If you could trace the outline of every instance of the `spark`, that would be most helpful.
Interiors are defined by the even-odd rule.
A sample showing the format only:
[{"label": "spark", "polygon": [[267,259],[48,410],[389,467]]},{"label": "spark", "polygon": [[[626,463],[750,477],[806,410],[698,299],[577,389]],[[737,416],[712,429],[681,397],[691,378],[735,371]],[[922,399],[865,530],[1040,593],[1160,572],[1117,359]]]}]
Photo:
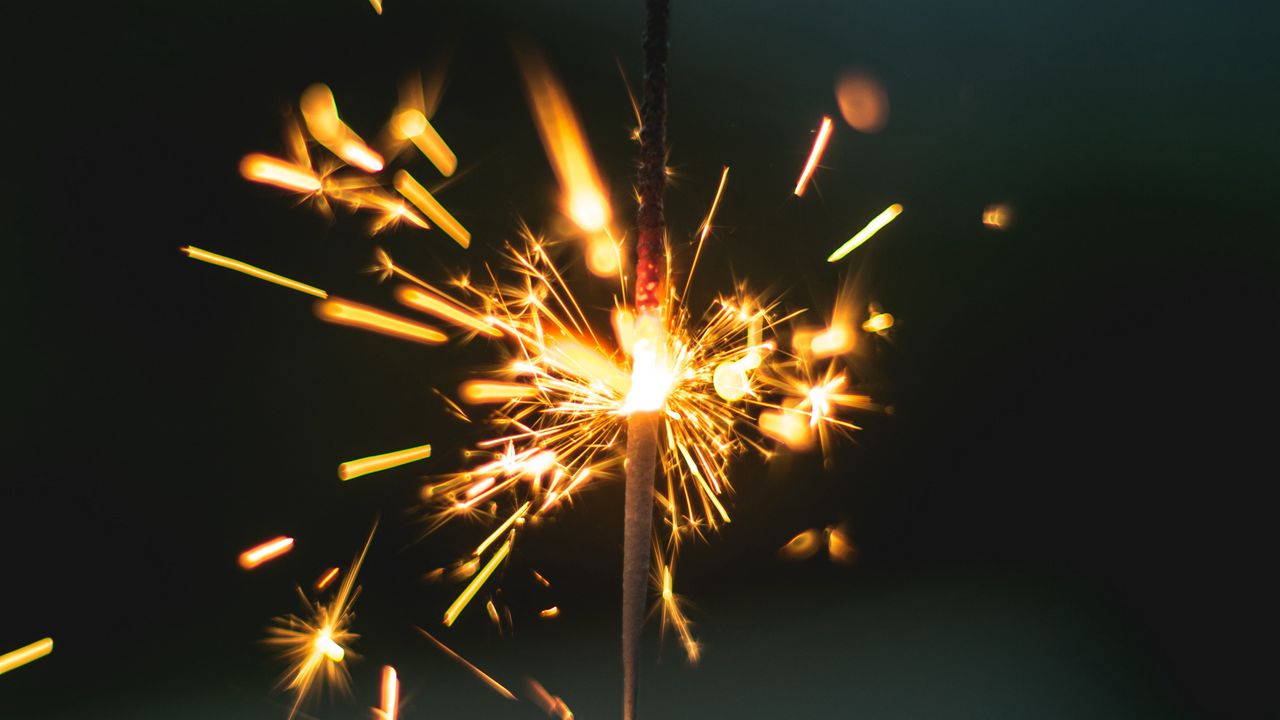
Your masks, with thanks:
[{"label": "spark", "polygon": [[674,629],[685,651],[688,663],[696,665],[700,658],[700,647],[691,632],[691,624],[685,616],[680,598],[673,592],[673,567],[659,559],[657,563],[657,572],[660,578],[660,587],[662,632],[664,636],[668,626]]},{"label": "spark", "polygon": [[383,10],[382,4],[382,0],[370,0],[371,5],[375,11],[376,14],[381,15]]},{"label": "spark", "polygon": [[868,240],[903,211],[903,205],[895,203],[887,208],[874,218],[862,229],[830,255],[827,260],[831,262],[839,261]]},{"label": "spark", "polygon": [[458,326],[489,337],[500,337],[502,333],[486,319],[477,317],[468,310],[462,308],[440,296],[409,286],[400,286],[396,292],[396,297],[402,304],[422,311]]},{"label": "spark", "polygon": [[323,590],[331,584],[333,580],[337,577],[340,571],[340,567],[332,567],[323,574],[317,581],[315,585],[316,590]]},{"label": "spark", "polygon": [[290,551],[294,544],[294,538],[282,536],[263,543],[243,552],[239,557],[239,564],[245,569],[253,569],[266,562],[276,558]]},{"label": "spark", "polygon": [[350,630],[353,617],[352,606],[360,591],[354,583],[373,539],[376,523],[360,552],[356,555],[336,592],[328,603],[312,602],[299,590],[299,594],[307,610],[306,617],[290,615],[276,619],[268,631],[267,644],[281,648],[281,656],[288,661],[289,667],[282,678],[282,685],[296,695],[288,717],[293,718],[303,704],[319,687],[327,685],[339,691],[345,691],[351,679],[344,661],[352,655],[347,648],[359,637]]},{"label": "spark", "polygon": [[535,570],[531,570],[533,577],[542,585],[549,588],[551,584],[545,577]]},{"label": "spark", "polygon": [[471,404],[496,403],[504,403],[523,398],[530,398],[538,394],[539,390],[535,386],[522,383],[487,381],[477,381],[465,381],[459,388],[459,397],[464,401]]},{"label": "spark", "polygon": [[315,83],[304,92],[301,101],[301,111],[308,130],[318,142],[344,161],[367,172],[374,173],[381,171],[384,166],[383,158],[365,144],[363,140],[340,119],[333,93],[328,86]]},{"label": "spark", "polygon": [[686,278],[686,284],[681,294],[682,298],[687,295],[688,289],[695,272],[702,248],[708,235],[726,183],[729,171],[729,166],[725,165],[719,183],[708,213],[700,229],[697,247]]},{"label": "spark", "polygon": [[240,169],[242,176],[251,181],[275,186],[281,188],[307,194],[320,192],[322,188],[321,180],[312,170],[290,162],[264,154],[248,154],[241,160]]},{"label": "spark", "polygon": [[443,333],[432,327],[410,321],[401,317],[349,301],[337,299],[328,299],[316,304],[316,313],[319,318],[328,322],[364,329],[383,334],[426,344],[437,344],[445,342],[448,338]]},{"label": "spark", "polygon": [[451,626],[475,595],[479,588],[484,585],[496,569],[507,556],[511,548],[512,539],[509,538],[494,554],[480,571],[471,581],[445,613],[443,622],[446,627]]},{"label": "spark", "polygon": [[1013,218],[1013,212],[1009,205],[1002,204],[993,204],[987,206],[984,210],[982,217],[982,221],[985,226],[997,230],[1006,230],[1011,226]]},{"label": "spark", "polygon": [[804,194],[808,183],[818,164],[825,150],[832,132],[833,124],[831,118],[824,115],[812,148],[805,165],[794,189],[794,193],[798,198]]},{"label": "spark", "polygon": [[560,610],[557,606],[553,606],[540,611],[539,616],[545,619],[554,618],[560,616]]},{"label": "spark", "polygon": [[888,313],[878,312],[873,312],[866,321],[862,325],[863,332],[874,333],[882,333],[893,327],[894,323],[894,316]]},{"label": "spark", "polygon": [[395,188],[399,192],[461,246],[465,248],[469,247],[471,235],[436,199],[433,195],[405,170],[398,170],[394,177]]},{"label": "spark", "polygon": [[833,323],[831,326],[813,336],[809,343],[810,351],[814,358],[824,358],[844,354],[853,348],[855,340],[852,329],[842,323]]},{"label": "spark", "polygon": [[382,720],[396,720],[398,712],[399,696],[399,683],[397,673],[393,667],[388,665],[383,667],[381,690],[381,704],[379,710]]},{"label": "spark", "polygon": [[392,122],[392,133],[398,139],[411,141],[431,162],[445,177],[452,176],[457,166],[457,157],[432,125],[423,112],[415,108],[405,108],[396,114]]},{"label": "spark", "polygon": [[490,676],[445,645],[439,640],[425,630],[420,627],[414,627],[417,631],[450,657],[461,664],[473,674],[484,682],[501,695],[510,700],[516,700],[516,696]]},{"label": "spark", "polygon": [[0,675],[49,655],[53,649],[53,642],[52,638],[47,637],[12,651],[0,656]]},{"label": "spark", "polygon": [[559,720],[573,720],[574,714],[561,697],[550,694],[537,680],[530,678],[527,680],[529,689],[532,695],[532,701],[549,716],[553,716]]},{"label": "spark", "polygon": [[345,481],[365,475],[401,466],[431,456],[432,447],[428,444],[345,462],[339,465],[338,475],[341,480]]},{"label": "spark", "polygon": [[815,529],[810,529],[797,534],[778,551],[779,556],[786,560],[795,561],[808,559],[818,552],[821,547],[822,533]]},{"label": "spark", "polygon": [[291,289],[323,299],[328,297],[327,292],[323,290],[256,267],[234,259],[191,246],[181,247],[181,251],[193,259],[232,270]]}]

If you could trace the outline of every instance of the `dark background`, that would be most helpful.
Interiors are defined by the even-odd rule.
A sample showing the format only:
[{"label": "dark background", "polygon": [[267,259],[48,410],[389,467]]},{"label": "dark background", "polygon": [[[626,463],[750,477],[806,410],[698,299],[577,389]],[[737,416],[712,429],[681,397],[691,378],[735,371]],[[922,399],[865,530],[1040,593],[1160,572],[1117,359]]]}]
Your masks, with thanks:
[{"label": "dark background", "polygon": [[[647,651],[642,706],[646,717],[1213,717],[1274,715],[1272,663],[1252,658],[1271,644],[1261,588],[1274,572],[1260,491],[1273,481],[1273,410],[1264,383],[1276,292],[1277,59],[1274,26],[1256,4],[899,1],[760,3],[676,0],[672,24],[669,221],[679,243],[693,234],[724,163],[734,168],[698,284],[704,300],[743,277],[807,307],[828,308],[843,272],[900,319],[891,342],[868,342],[855,360],[866,383],[898,412],[857,418],[868,428],[829,457],[740,463],[733,525],[683,556],[677,580],[705,646],[703,665],[691,670],[673,642]],[[52,635],[53,655],[0,678],[0,718],[284,718],[289,699],[271,688],[281,668],[258,642],[270,617],[300,609],[292,587],[351,557],[376,515],[383,520],[362,577],[354,697],[313,705],[315,718],[368,718],[383,663],[400,669],[406,718],[537,718],[534,705],[503,701],[409,630],[420,623],[519,693],[533,676],[586,719],[616,715],[620,487],[605,485],[521,543],[506,583],[517,634],[498,639],[477,605],[450,631],[437,622],[457,588],[421,584],[417,577],[474,544],[482,529],[464,525],[414,545],[419,474],[453,469],[470,433],[443,413],[430,388],[452,389],[489,356],[480,348],[425,348],[316,322],[306,297],[184,259],[177,247],[194,243],[356,298],[385,303],[388,291],[359,272],[372,257],[362,217],[328,220],[236,175],[246,151],[282,152],[280,114],[310,82],[330,83],[347,122],[370,138],[385,120],[404,72],[448,69],[448,87],[434,119],[466,170],[441,196],[476,238],[465,252],[438,232],[394,231],[374,241],[431,278],[488,259],[521,219],[549,227],[557,198],[522,96],[510,48],[518,38],[543,46],[574,96],[625,225],[635,146],[615,56],[639,79],[641,3],[388,1],[380,18],[361,0],[50,5],[6,9],[6,208],[6,468],[0,484],[0,652]],[[863,136],[839,122],[832,80],[849,66],[872,70],[886,85],[893,111],[883,133]],[[778,561],[774,551],[797,531],[845,521],[862,554],[854,567]],[[339,461],[426,441],[437,449],[428,464],[340,484],[333,475]],[[905,204],[903,216],[837,268],[824,256],[891,201]],[[823,113],[838,124],[813,190],[799,201],[789,193]],[[299,539],[294,552],[250,574],[234,564],[241,549],[283,532]],[[1016,209],[1016,226],[1000,233],[980,225],[982,206],[1000,200]],[[530,566],[553,579],[550,591],[526,582]],[[535,611],[554,603],[563,616],[542,622]]]}]

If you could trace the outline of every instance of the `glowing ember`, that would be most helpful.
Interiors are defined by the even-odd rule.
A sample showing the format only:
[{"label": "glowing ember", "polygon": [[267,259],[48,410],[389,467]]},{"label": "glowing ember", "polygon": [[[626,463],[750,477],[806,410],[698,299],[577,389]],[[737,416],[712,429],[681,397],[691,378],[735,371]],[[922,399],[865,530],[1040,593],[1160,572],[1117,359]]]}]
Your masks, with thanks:
[{"label": "glowing ember", "polygon": [[902,205],[894,203],[887,208],[874,218],[861,230],[835,251],[828,258],[828,262],[836,262],[843,258],[855,249],[867,241],[881,229],[899,215],[903,209]]},{"label": "glowing ember", "polygon": [[242,553],[239,557],[239,564],[246,569],[253,569],[266,562],[285,554],[293,548],[294,542],[293,538],[282,536],[256,546]]},{"label": "glowing ember", "polygon": [[795,187],[794,194],[798,197],[803,195],[810,179],[817,167],[828,143],[833,129],[833,123],[829,117],[824,116],[810,153]]},{"label": "glowing ember", "polygon": [[27,664],[50,654],[53,648],[53,638],[44,638],[35,642],[4,654],[0,656],[0,675]]}]

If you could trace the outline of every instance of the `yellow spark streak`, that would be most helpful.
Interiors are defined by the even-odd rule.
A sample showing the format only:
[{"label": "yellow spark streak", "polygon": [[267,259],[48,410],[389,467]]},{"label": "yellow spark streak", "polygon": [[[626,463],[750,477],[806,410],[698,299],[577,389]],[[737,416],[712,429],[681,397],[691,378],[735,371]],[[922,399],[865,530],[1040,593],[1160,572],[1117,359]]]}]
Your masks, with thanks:
[{"label": "yellow spark streak", "polygon": [[837,262],[868,240],[877,232],[894,219],[903,211],[903,205],[896,203],[891,205],[874,218],[862,229],[849,240],[841,246],[828,257],[828,262]]},{"label": "yellow spark streak", "polygon": [[317,590],[324,590],[337,576],[340,570],[340,567],[333,567],[324,573],[316,583],[315,586]]},{"label": "yellow spark streak", "polygon": [[797,197],[802,196],[806,189],[807,184],[817,165],[828,143],[833,127],[830,117],[824,116],[818,133],[807,161],[795,187],[794,193]]},{"label": "yellow spark streak", "polygon": [[519,399],[534,397],[539,393],[538,388],[527,384],[506,382],[473,380],[462,383],[459,388],[459,396],[463,401],[471,404],[504,403]]},{"label": "yellow spark streak", "polygon": [[810,341],[810,350],[814,358],[819,359],[846,353],[854,347],[855,337],[850,328],[841,323],[833,323],[829,328],[813,336]]},{"label": "yellow spark streak", "polygon": [[314,84],[303,93],[300,105],[304,120],[310,133],[319,142],[345,162],[371,173],[381,171],[384,166],[383,158],[374,151],[353,131],[340,120],[332,91],[325,84]]},{"label": "yellow spark streak", "polygon": [[529,677],[528,685],[533,696],[532,701],[549,716],[553,716],[559,720],[573,720],[574,715],[570,709],[560,697],[551,695],[539,682]]},{"label": "yellow spark streak", "polygon": [[452,176],[457,166],[457,158],[423,113],[414,107],[399,111],[392,122],[392,134],[398,139],[411,141],[445,177]]},{"label": "yellow spark streak", "polygon": [[508,554],[511,547],[512,540],[510,537],[494,554],[481,570],[471,581],[460,595],[446,611],[443,622],[446,627],[450,627],[472,599],[481,586],[485,583]]},{"label": "yellow spark streak", "polygon": [[501,337],[502,333],[482,319],[477,317],[469,310],[464,309],[442,298],[411,286],[403,285],[396,289],[396,297],[403,304],[435,316],[446,321],[489,337]]},{"label": "yellow spark streak", "polygon": [[875,313],[869,317],[869,319],[862,324],[862,328],[865,332],[872,333],[879,333],[889,329],[894,325],[894,317],[888,313]]},{"label": "yellow spark streak", "polygon": [[833,526],[826,530],[827,540],[828,556],[834,562],[847,565],[852,563],[856,560],[858,553],[857,549],[849,538],[846,532],[840,526]]},{"label": "yellow spark streak", "polygon": [[187,246],[179,249],[191,258],[221,267],[237,271],[256,278],[323,299],[328,297],[327,291],[308,285],[236,260],[191,246]]},{"label": "yellow spark streak", "polygon": [[[375,11],[376,14],[381,15],[383,10],[381,0],[370,0],[371,5]],[[393,716],[392,718],[388,718],[388,720],[394,720]]]},{"label": "yellow spark streak", "polygon": [[532,501],[526,501],[523,506],[512,515],[498,528],[492,533],[473,551],[472,555],[477,558],[499,537],[521,518],[528,510],[531,507]]},{"label": "yellow spark streak", "polygon": [[983,212],[982,221],[985,226],[998,230],[1007,230],[1012,223],[1013,213],[1011,209],[1008,205],[1000,204],[993,204],[986,207]]},{"label": "yellow spark streak", "polygon": [[516,700],[515,695],[487,674],[445,645],[425,630],[419,627],[415,627],[420,633],[453,659],[461,664],[496,691],[510,700]]},{"label": "yellow spark streak", "polygon": [[315,173],[305,167],[268,155],[256,153],[244,156],[240,164],[240,171],[243,177],[251,181],[271,185],[285,189],[308,194],[319,192],[322,188],[321,180]]},{"label": "yellow spark streak", "polygon": [[725,165],[723,169],[719,184],[708,213],[700,229],[698,244],[687,274],[685,286],[681,293],[682,298],[686,296],[705,241],[708,235],[726,183],[729,170],[729,166]]},{"label": "yellow spark streak", "polygon": [[405,170],[398,170],[394,177],[395,188],[447,234],[464,248],[469,247],[471,235],[432,195]]},{"label": "yellow spark streak", "polygon": [[540,611],[539,616],[545,619],[555,618],[560,615],[560,610],[557,605]]},{"label": "yellow spark streak", "polygon": [[802,413],[785,410],[781,411],[767,410],[760,413],[758,420],[758,424],[762,433],[794,449],[805,449],[812,443],[812,436],[806,413]]},{"label": "yellow spark streak", "polygon": [[435,328],[421,324],[350,301],[334,299],[322,301],[316,304],[316,313],[319,318],[327,322],[359,328],[408,340],[428,344],[439,344],[447,341],[447,336]]},{"label": "yellow spark streak", "polygon": [[397,673],[393,666],[384,666],[382,677],[380,714],[383,720],[396,720],[398,711],[399,693],[399,685]]},{"label": "yellow spark streak", "polygon": [[345,481],[369,474],[400,466],[418,460],[430,457],[432,449],[430,444],[420,446],[359,459],[342,463],[338,469],[338,475],[341,480]]},{"label": "yellow spark streak", "polygon": [[245,569],[252,569],[291,550],[294,544],[294,538],[282,536],[253,547],[239,555],[239,564]]},{"label": "yellow spark streak", "polygon": [[53,639],[47,637],[33,643],[0,656],[0,675],[48,655],[53,651]]},{"label": "yellow spark streak", "polygon": [[345,650],[332,639],[331,632],[328,628],[323,628],[316,634],[315,641],[316,650],[324,655],[334,662],[342,662],[345,656]]},{"label": "yellow spark streak", "polygon": [[552,585],[546,578],[536,571],[531,570],[533,577],[541,584],[545,587],[549,587]]},{"label": "yellow spark streak", "polygon": [[[553,74],[544,59],[534,53],[524,53],[520,64],[535,122],[545,151],[559,182],[564,213],[583,231],[594,237],[607,230],[611,217],[610,205],[583,131],[565,90]],[[617,273],[618,263],[607,261],[602,244],[595,242],[589,245],[589,269],[599,277]]]}]

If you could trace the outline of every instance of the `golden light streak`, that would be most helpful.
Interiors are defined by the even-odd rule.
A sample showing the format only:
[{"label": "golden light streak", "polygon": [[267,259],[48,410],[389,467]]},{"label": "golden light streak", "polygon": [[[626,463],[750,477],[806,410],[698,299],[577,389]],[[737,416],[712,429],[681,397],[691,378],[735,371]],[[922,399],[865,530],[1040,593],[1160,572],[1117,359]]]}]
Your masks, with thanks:
[{"label": "golden light streak", "polygon": [[512,539],[509,538],[494,554],[477,575],[472,580],[449,608],[444,615],[443,623],[447,627],[451,626],[473,598],[478,590],[489,578],[500,564],[507,556],[511,547]]},{"label": "golden light streak", "polygon": [[332,567],[321,576],[317,581],[315,585],[316,590],[322,591],[331,584],[333,580],[337,577],[340,571],[340,567]]},{"label": "golden light streak", "polygon": [[471,235],[432,195],[405,170],[398,170],[394,177],[394,187],[399,192],[460,245],[464,248],[469,247]]},{"label": "golden light streak", "polygon": [[531,570],[533,577],[542,585],[549,588],[551,584],[546,578],[537,571]]},{"label": "golden light streak", "polygon": [[[584,133],[566,92],[541,56],[530,52],[522,54],[520,65],[535,123],[545,151],[559,183],[562,199],[562,209],[577,227],[590,236],[596,236],[607,230],[611,217],[610,205]],[[591,271],[601,277],[617,273],[617,263],[610,264],[600,247],[589,249]]]},{"label": "golden light streak", "polygon": [[553,606],[539,612],[539,616],[545,619],[548,619],[558,617],[560,613],[558,606]]},{"label": "golden light streak", "polygon": [[459,396],[463,401],[471,404],[504,403],[514,400],[535,397],[539,391],[537,387],[522,383],[491,381],[473,380],[462,383],[459,388]]},{"label": "golden light streak", "polygon": [[729,166],[725,165],[719,183],[708,213],[700,229],[698,242],[694,257],[687,272],[685,286],[681,293],[681,299],[686,296],[697,266],[703,246],[708,235],[726,183],[729,170]]},{"label": "golden light streak", "polygon": [[330,629],[323,629],[316,634],[315,644],[317,651],[323,654],[329,659],[334,662],[342,662],[345,656],[345,650],[333,640]]},{"label": "golden light streak", "polygon": [[847,565],[852,563],[857,559],[858,551],[843,528],[838,526],[828,527],[826,533],[828,556],[834,562]]},{"label": "golden light streak", "polygon": [[381,714],[382,720],[396,720],[398,714],[399,692],[399,683],[397,673],[393,667],[388,665],[383,668],[381,688],[381,702],[379,710]]},{"label": "golden light streak", "polygon": [[862,324],[862,328],[865,332],[872,333],[881,333],[893,327],[894,323],[894,319],[892,315],[888,313],[874,313]]},{"label": "golden light streak", "polygon": [[573,720],[574,715],[565,702],[558,696],[553,696],[536,680],[531,678],[527,679],[529,690],[532,695],[531,700],[544,712],[558,720]]},{"label": "golden light streak", "polygon": [[14,650],[0,656],[0,675],[44,657],[50,654],[53,648],[53,642],[52,638],[47,637],[23,647]]},{"label": "golden light streak", "polygon": [[[381,15],[383,11],[382,0],[370,0],[371,5],[375,11],[376,14]],[[390,720],[394,720],[393,718]]]},{"label": "golden light streak", "polygon": [[338,476],[341,480],[345,481],[365,475],[401,466],[411,462],[431,457],[432,447],[429,443],[419,446],[345,462],[338,467]]},{"label": "golden light streak", "polygon": [[280,188],[308,194],[319,192],[322,188],[321,179],[312,171],[302,166],[268,155],[256,153],[244,156],[239,167],[242,176],[251,181],[275,186]]},{"label": "golden light streak", "polygon": [[323,300],[316,304],[316,313],[319,318],[327,322],[354,327],[425,344],[439,344],[447,341],[447,336],[435,328],[421,324],[353,302],[337,299]]},{"label": "golden light streak", "polygon": [[828,262],[835,262],[839,261],[868,240],[903,211],[903,205],[895,203],[887,208],[874,218],[862,229],[849,240],[841,246],[828,257]]},{"label": "golden light streak", "polygon": [[403,285],[395,289],[396,298],[403,304],[427,313],[458,326],[489,337],[501,337],[502,333],[483,318],[475,316],[470,310],[461,307],[441,297],[411,286]]},{"label": "golden light streak", "polygon": [[815,170],[827,145],[833,129],[833,124],[830,117],[824,116],[810,153],[794,190],[794,194],[798,197],[803,195],[811,176]]},{"label": "golden light streak", "polygon": [[452,176],[457,166],[456,156],[423,113],[416,108],[405,108],[397,113],[392,122],[392,134],[398,139],[411,141],[445,177]]},{"label": "golden light streak", "polygon": [[291,289],[323,299],[328,297],[327,292],[323,290],[256,267],[240,261],[192,246],[179,248],[183,253],[187,254],[190,258],[232,270]]},{"label": "golden light streak", "polygon": [[490,676],[445,645],[439,640],[419,626],[414,628],[450,657],[464,666],[474,675],[483,681],[498,693],[510,700],[516,700],[516,696]]},{"label": "golden light streak", "polygon": [[812,355],[816,360],[846,353],[854,347],[855,341],[855,336],[851,328],[841,323],[833,323],[830,327],[812,336],[809,344]]},{"label": "golden light streak", "polygon": [[239,557],[239,563],[245,570],[255,568],[290,551],[294,545],[294,538],[282,536],[261,544],[243,552]]},{"label": "golden light streak", "polygon": [[323,84],[314,84],[303,93],[300,105],[304,121],[308,130],[315,139],[335,155],[349,164],[371,173],[382,171],[384,164],[383,158],[370,147],[340,119],[333,94],[329,87]]},{"label": "golden light streak", "polygon": [[472,553],[473,556],[478,558],[494,541],[509,529],[522,518],[532,505],[532,501],[526,501],[522,507],[513,514],[481,543]]},{"label": "golden light streak", "polygon": [[691,631],[691,624],[685,616],[680,599],[673,591],[673,575],[671,566],[659,559],[657,571],[661,579],[661,604],[662,634],[664,635],[668,626],[673,627],[685,651],[687,659],[690,664],[696,665],[700,658],[700,648]]},{"label": "golden light streak", "polygon": [[770,410],[761,412],[758,421],[759,428],[763,434],[780,442],[793,449],[807,449],[812,443],[812,435],[807,414],[787,410],[777,411]]}]

